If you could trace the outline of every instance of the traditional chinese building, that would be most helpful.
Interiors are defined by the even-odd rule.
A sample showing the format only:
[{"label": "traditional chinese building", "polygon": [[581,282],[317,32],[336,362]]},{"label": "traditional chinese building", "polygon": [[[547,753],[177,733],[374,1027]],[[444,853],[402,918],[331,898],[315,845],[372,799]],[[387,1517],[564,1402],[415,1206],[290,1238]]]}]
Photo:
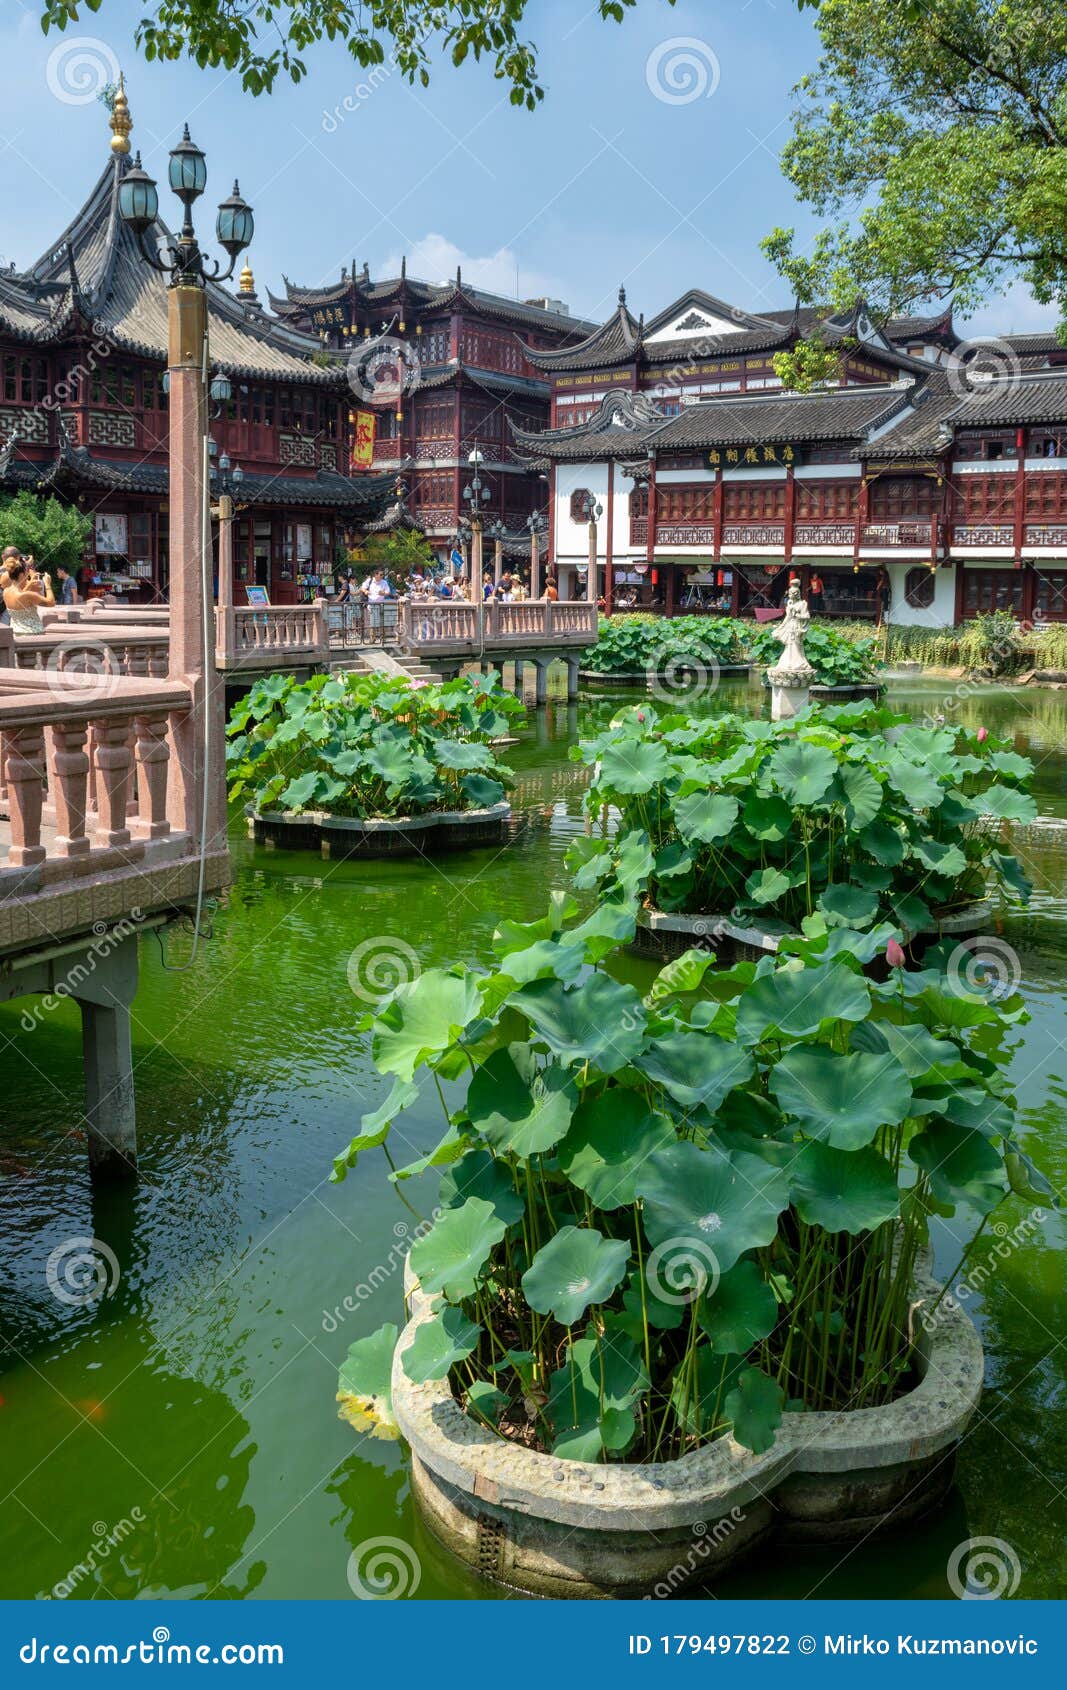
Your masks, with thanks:
[{"label": "traditional chinese building", "polygon": [[481,507],[485,524],[507,529],[506,550],[528,553],[527,518],[546,507],[546,482],[516,456],[511,429],[538,430],[550,421],[551,382],[532,362],[532,355],[586,342],[596,326],[574,317],[556,300],[515,301],[468,285],[458,270],[454,281],[439,286],[408,278],[404,262],[398,277],[374,281],[367,268],[344,270],[336,284],[306,289],[287,283],[285,297],[269,296],[272,309],[282,320],[316,336],[348,370],[355,428],[369,415],[375,420],[369,460],[374,471],[404,468],[410,515],[444,556],[468,514],[462,491],[470,479],[470,452],[481,452],[480,478],[489,495]]},{"label": "traditional chinese building", "polygon": [[[839,384],[805,394],[776,390],[742,328],[725,348],[705,342],[669,385],[655,378],[661,360],[621,302],[618,315],[592,338],[598,346],[571,354],[567,370],[556,354],[555,426],[540,433],[516,431],[516,446],[551,475],[550,563],[558,570],[561,596],[586,594],[590,552],[597,557],[597,593],[613,604],[651,604],[666,611],[717,610],[743,614],[779,605],[792,572],[825,615],[869,617],[885,606],[893,621],[946,625],[998,608],[1037,620],[1067,620],[1067,374],[1041,365],[1056,352],[1043,347],[1040,365],[986,378],[955,357],[945,325],[913,320],[900,331],[907,354],[857,316],[843,351]],[[672,307],[672,341],[691,332]],[[578,400],[577,380],[593,366],[587,398]]]},{"label": "traditional chinese building", "polygon": [[[51,248],[24,271],[0,271],[0,489],[55,493],[93,516],[90,562],[103,581],[135,602],[146,602],[167,589],[167,280],[150,265],[118,213],[118,186],[129,164],[131,118],[121,88],[111,120],[111,157],[84,204]],[[344,372],[320,363],[318,342],[262,311],[247,263],[236,295],[217,283],[208,283],[209,339],[217,397],[211,428],[217,462],[228,456],[238,477],[234,541],[237,602],[245,584],[259,584],[280,604],[312,598],[332,575],[343,536],[381,518],[392,497],[393,475],[349,475],[349,395]],[[162,250],[170,236],[158,222],[144,239],[149,250]]]}]

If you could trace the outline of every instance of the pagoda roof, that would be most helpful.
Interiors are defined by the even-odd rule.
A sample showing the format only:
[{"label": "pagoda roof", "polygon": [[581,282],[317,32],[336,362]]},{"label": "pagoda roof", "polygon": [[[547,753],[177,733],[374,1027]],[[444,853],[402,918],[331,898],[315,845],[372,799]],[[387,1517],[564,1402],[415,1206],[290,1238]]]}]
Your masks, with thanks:
[{"label": "pagoda roof", "polygon": [[[26,272],[0,271],[0,326],[18,339],[43,345],[57,343],[79,331],[107,340],[119,349],[165,363],[168,346],[168,280],[148,263],[118,211],[118,187],[130,163],[128,155],[113,155],[75,217],[53,245]],[[258,307],[229,292],[220,282],[207,282],[211,361],[234,376],[341,385],[339,373],[309,363],[318,342],[270,318]],[[165,251],[174,239],[161,219],[144,235],[147,248]]]},{"label": "pagoda roof", "polygon": [[620,286],[615,313],[579,343],[572,346],[549,350],[534,348],[524,342],[524,352],[530,363],[545,372],[577,370],[602,364],[612,366],[635,362],[641,347],[643,325],[630,312],[627,306],[625,288]]},{"label": "pagoda roof", "polygon": [[536,463],[557,460],[575,460],[590,461],[621,456],[632,456],[672,421],[648,396],[619,388],[607,393],[592,416],[585,422],[564,428],[549,429],[539,432],[524,430],[509,420],[512,435],[519,451]]},{"label": "pagoda roof", "polygon": [[528,329],[539,328],[580,337],[595,331],[596,325],[590,321],[481,289],[463,281],[461,270],[448,282],[434,284],[407,276],[405,268],[399,276],[372,281],[366,269],[358,275],[344,271],[337,282],[313,288],[296,286],[283,276],[285,296],[267,293],[271,308],[280,318],[298,317],[316,308],[342,304],[354,297],[358,307],[393,311],[403,303],[407,308],[437,310],[462,305]]},{"label": "pagoda roof", "polygon": [[[75,446],[61,426],[57,456],[47,461],[32,460],[18,455],[19,439],[11,435],[0,455],[0,485],[42,491],[58,487],[69,490],[77,488],[165,496],[169,487],[168,466],[146,460],[123,462],[99,456],[84,447]],[[247,470],[240,485],[239,500],[240,505],[312,506],[349,511],[367,510],[381,511],[395,488],[395,474],[349,477],[324,469],[311,476],[258,474]]]},{"label": "pagoda roof", "polygon": [[1067,372],[1056,370],[1008,373],[1001,377],[967,376],[965,367],[950,372],[935,371],[916,398],[912,412],[863,451],[862,456],[902,458],[943,453],[947,445],[946,432],[977,428],[994,428],[1067,422]]}]

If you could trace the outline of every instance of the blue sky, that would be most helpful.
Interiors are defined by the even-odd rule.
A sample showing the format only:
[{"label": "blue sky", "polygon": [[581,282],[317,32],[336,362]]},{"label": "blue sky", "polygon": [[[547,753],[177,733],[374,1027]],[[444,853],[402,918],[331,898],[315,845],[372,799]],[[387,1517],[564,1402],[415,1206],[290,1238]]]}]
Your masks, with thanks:
[{"label": "blue sky", "polygon": [[[368,260],[372,273],[394,270],[405,252],[410,273],[439,281],[460,263],[467,278],[510,295],[551,294],[593,319],[609,314],[622,281],[633,309],[652,315],[693,284],[752,310],[789,305],[787,289],[759,253],[759,238],[778,222],[813,230],[778,169],[778,152],[788,133],[791,86],[817,56],[811,12],[798,13],[789,0],[681,1],[643,0],[622,26],[602,22],[586,0],[530,0],[527,32],[538,42],[546,100],[533,115],[512,107],[486,67],[439,62],[429,90],[411,90],[398,72],[379,73],[374,87],[339,45],[309,54],[309,78],[254,100],[226,73],[143,63],[132,42],[143,0],[109,0],[62,35],[42,36],[36,0],[4,0],[0,20],[4,97],[0,126],[0,256],[26,265],[59,234],[107,159],[106,111],[90,96],[94,78],[124,68],[137,144],[151,173],[165,180],[166,155],[186,120],[208,156],[211,208],[237,176],[258,217],[252,260],[261,297],[288,278],[311,286],[337,276],[343,263]],[[1056,317],[1016,289],[974,319],[981,333],[1043,327]],[[173,220],[177,208],[163,189],[164,212]],[[211,224],[206,206],[199,223],[205,237]]]}]

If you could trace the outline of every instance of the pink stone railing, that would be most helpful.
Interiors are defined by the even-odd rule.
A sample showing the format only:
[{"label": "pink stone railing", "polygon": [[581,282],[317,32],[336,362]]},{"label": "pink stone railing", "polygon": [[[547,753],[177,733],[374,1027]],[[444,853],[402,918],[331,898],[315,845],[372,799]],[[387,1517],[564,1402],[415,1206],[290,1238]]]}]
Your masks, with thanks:
[{"label": "pink stone railing", "polygon": [[[168,674],[169,632],[166,626],[137,627],[132,625],[104,623],[100,618],[87,622],[48,621],[44,634],[13,638],[7,661],[20,670],[42,673],[50,677],[58,674],[77,673],[100,677],[121,676],[163,678]],[[5,651],[0,649],[0,664],[5,664]]]},{"label": "pink stone railing", "polygon": [[[47,914],[29,917],[25,900],[43,892],[86,887],[86,916],[91,921],[90,892],[102,873],[123,873],[161,862],[174,865],[192,854],[192,840],[173,824],[181,809],[168,737],[175,717],[188,717],[192,696],[183,684],[164,680],[90,676],[0,668],[0,950],[24,938],[46,941],[50,935]],[[17,928],[29,918],[31,922],[24,935]]]},{"label": "pink stone railing", "polygon": [[511,603],[492,601],[485,605],[439,602],[423,604],[406,601],[401,604],[398,628],[401,644],[413,651],[447,650],[451,653],[474,653],[490,649],[495,653],[548,647],[573,648],[594,643],[597,637],[597,608],[584,601],[563,601],[536,600]]},{"label": "pink stone railing", "polygon": [[324,600],[317,600],[310,605],[261,607],[241,606],[221,606],[216,613],[216,664],[224,670],[241,669],[282,668],[291,663],[306,665],[328,663],[329,643]]}]

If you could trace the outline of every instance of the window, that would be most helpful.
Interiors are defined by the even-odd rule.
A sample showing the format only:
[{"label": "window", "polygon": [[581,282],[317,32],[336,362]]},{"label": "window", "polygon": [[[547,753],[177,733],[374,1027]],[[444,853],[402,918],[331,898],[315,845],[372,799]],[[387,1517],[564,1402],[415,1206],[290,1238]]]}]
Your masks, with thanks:
[{"label": "window", "polygon": [[936,579],[935,571],[928,567],[915,567],[908,570],[905,579],[904,593],[905,601],[910,607],[917,609],[929,609],[933,604],[935,595]]},{"label": "window", "polygon": [[1012,475],[966,475],[957,481],[961,520],[972,522],[994,521],[999,522],[1010,521],[1014,515],[1015,501],[1015,481]]},{"label": "window", "polygon": [[841,483],[796,481],[796,516],[799,521],[842,521],[852,519],[857,512],[859,487],[858,481]]},{"label": "window", "polygon": [[1035,616],[1041,620],[1067,621],[1067,570],[1035,570]]},{"label": "window", "polygon": [[897,476],[886,476],[873,481],[869,488],[869,509],[871,522],[894,521],[937,514],[941,505],[941,491],[935,477],[913,478]]},{"label": "window", "polygon": [[639,485],[632,490],[629,499],[629,514],[632,519],[647,517],[649,498],[647,485]]},{"label": "window", "polygon": [[1021,570],[965,569],[964,574],[964,615],[969,616],[1000,610],[1019,611],[1021,607],[1023,574]]},{"label": "window", "polygon": [[666,485],[657,488],[657,522],[676,524],[709,524],[714,518],[714,485],[710,484],[691,486]]},{"label": "window", "polygon": [[747,482],[726,482],[724,490],[724,520],[729,521],[763,521],[784,519],[786,490],[784,482],[751,481]]},{"label": "window", "polygon": [[593,501],[591,493],[586,489],[577,489],[572,493],[570,501],[570,518],[573,523],[587,523],[590,519],[590,509]]},{"label": "window", "polygon": [[1044,471],[1027,477],[1024,487],[1024,511],[1027,518],[1038,519],[1067,519],[1067,476]]}]

